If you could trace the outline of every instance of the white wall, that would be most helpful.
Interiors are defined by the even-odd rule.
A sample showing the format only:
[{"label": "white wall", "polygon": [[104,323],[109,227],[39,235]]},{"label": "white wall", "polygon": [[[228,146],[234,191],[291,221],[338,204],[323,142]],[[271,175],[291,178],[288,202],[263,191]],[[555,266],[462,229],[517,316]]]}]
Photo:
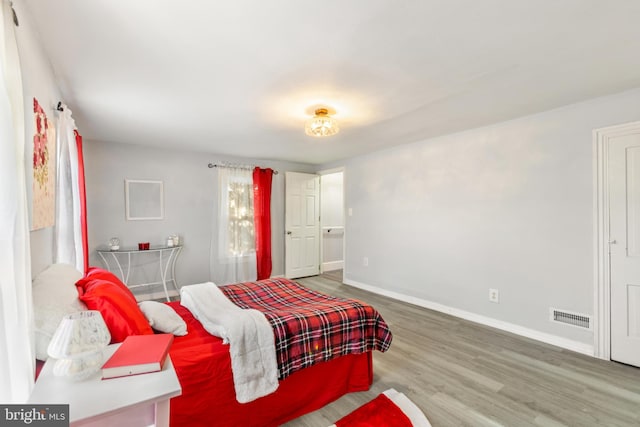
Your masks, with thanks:
[{"label": "white wall", "polygon": [[321,225],[324,227],[340,227],[344,226],[343,176],[343,172],[335,172],[337,173],[324,174],[320,176],[321,184]]},{"label": "white wall", "polygon": [[[591,332],[552,323],[548,319],[550,306],[592,315],[594,287],[594,220],[593,205],[594,183],[592,129],[640,119],[640,90],[634,90],[482,128],[401,146],[346,161],[345,176],[346,209],[353,208],[353,216],[346,218],[346,240],[345,278],[347,282],[376,287],[380,290],[394,292],[588,345],[594,343]],[[500,304],[488,302],[488,288],[497,288],[500,293]],[[369,257],[369,267],[363,265],[363,257]]]},{"label": "white wall", "polygon": [[[184,241],[184,247],[176,266],[176,275],[180,285],[192,284],[209,280],[209,253],[212,230],[212,210],[217,197],[216,170],[207,167],[208,162],[235,161],[245,164],[256,164],[278,170],[279,174],[274,176],[272,187],[272,241],[273,275],[284,275],[284,171],[312,172],[312,167],[308,165],[252,159],[221,158],[212,154],[155,148],[138,145],[99,142],[85,139],[84,148],[87,198],[90,265],[102,266],[95,252],[97,247],[106,245],[110,237],[119,237],[123,246],[134,247],[139,242],[149,242],[153,245],[165,242],[169,234],[178,233]],[[165,215],[163,220],[137,221],[125,221],[124,179],[160,180],[164,182]]]},{"label": "white wall", "polygon": [[[14,7],[19,18],[20,26],[16,28],[16,35],[21,65],[25,114],[25,135],[26,139],[25,150],[26,172],[29,214],[31,223],[31,214],[33,171],[33,137],[35,133],[35,125],[33,109],[33,98],[35,97],[52,123],[56,123],[56,115],[55,108],[58,102],[62,100],[58,86],[55,80],[54,72],[47,56],[41,46],[38,34],[34,26],[28,11],[22,2],[14,2]],[[53,262],[53,226],[31,232],[31,269],[34,276]]]},{"label": "white wall", "polygon": [[322,174],[320,177],[321,210],[322,248],[322,257],[323,271],[329,271],[343,268],[344,208],[343,172],[336,172],[334,173]]}]

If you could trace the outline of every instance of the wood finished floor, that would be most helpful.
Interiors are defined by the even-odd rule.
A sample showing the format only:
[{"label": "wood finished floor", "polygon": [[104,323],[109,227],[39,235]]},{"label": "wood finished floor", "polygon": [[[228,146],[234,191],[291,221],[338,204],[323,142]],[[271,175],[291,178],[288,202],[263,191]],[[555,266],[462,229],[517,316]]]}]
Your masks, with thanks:
[{"label": "wood finished floor", "polygon": [[333,278],[318,276],[299,280],[306,286],[334,295],[360,299],[373,305],[387,321],[394,335],[390,350],[385,353],[374,352],[374,380],[370,391],[349,394],[317,411],[287,423],[286,427],[326,427],[390,387],[407,395],[427,416],[434,427],[471,426],[640,426],[640,369],[612,362],[600,360],[515,335],[357,289],[340,283]]}]

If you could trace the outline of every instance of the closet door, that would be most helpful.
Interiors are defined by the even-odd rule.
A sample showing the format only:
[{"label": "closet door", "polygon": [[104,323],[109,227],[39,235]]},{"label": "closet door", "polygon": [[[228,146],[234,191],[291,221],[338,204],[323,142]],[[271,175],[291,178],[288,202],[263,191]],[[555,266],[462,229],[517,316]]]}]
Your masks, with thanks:
[{"label": "closet door", "polygon": [[640,367],[640,132],[611,138],[609,149],[609,181],[611,296],[611,359]]}]

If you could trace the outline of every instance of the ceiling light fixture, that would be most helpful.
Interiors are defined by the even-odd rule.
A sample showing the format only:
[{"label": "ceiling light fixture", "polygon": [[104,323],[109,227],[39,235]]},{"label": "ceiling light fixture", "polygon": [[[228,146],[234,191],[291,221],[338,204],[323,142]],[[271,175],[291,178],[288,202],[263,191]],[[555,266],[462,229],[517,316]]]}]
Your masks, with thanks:
[{"label": "ceiling light fixture", "polygon": [[328,110],[325,108],[317,108],[314,117],[308,120],[305,125],[305,133],[310,136],[319,137],[331,136],[337,134],[339,131],[339,127],[336,120],[328,115]]}]

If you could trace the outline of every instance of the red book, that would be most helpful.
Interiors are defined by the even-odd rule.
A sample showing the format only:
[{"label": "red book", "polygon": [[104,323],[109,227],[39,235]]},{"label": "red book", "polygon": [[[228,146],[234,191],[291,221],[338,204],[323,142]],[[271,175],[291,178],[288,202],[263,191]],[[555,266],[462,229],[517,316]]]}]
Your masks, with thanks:
[{"label": "red book", "polygon": [[161,370],[165,361],[170,347],[174,338],[173,334],[154,334],[152,335],[136,335],[128,336],[114,353],[105,363],[102,367],[102,378],[105,379],[152,372]]}]

